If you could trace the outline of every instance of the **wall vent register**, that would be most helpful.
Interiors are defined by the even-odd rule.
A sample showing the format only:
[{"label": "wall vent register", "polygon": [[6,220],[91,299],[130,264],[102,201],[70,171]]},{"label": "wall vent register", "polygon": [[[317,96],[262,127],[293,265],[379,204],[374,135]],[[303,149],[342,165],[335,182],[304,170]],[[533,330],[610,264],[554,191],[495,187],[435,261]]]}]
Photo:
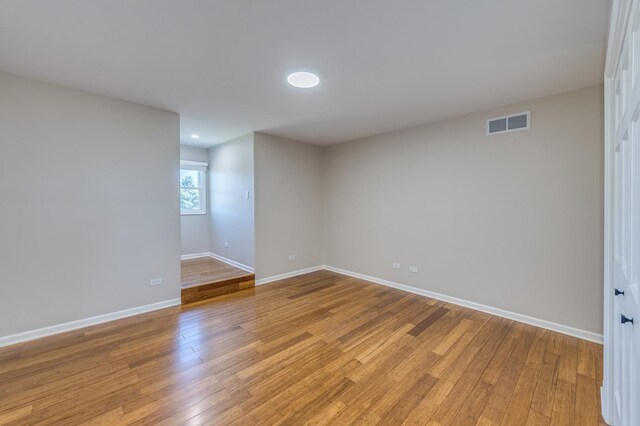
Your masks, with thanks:
[{"label": "wall vent register", "polygon": [[524,112],[507,116],[488,119],[486,123],[486,134],[490,135],[522,130],[526,130],[530,128],[530,112]]}]

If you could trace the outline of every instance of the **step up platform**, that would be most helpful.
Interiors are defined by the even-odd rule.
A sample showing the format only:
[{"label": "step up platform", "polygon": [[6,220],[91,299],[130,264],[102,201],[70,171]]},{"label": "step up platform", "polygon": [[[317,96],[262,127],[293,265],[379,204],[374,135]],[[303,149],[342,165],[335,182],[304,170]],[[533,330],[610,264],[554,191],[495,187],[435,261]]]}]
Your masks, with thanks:
[{"label": "step up platform", "polygon": [[255,275],[251,273],[213,258],[207,257],[191,259],[182,261],[181,279],[182,289],[181,294],[182,304],[191,303],[212,298],[223,295],[240,291],[255,286]]}]

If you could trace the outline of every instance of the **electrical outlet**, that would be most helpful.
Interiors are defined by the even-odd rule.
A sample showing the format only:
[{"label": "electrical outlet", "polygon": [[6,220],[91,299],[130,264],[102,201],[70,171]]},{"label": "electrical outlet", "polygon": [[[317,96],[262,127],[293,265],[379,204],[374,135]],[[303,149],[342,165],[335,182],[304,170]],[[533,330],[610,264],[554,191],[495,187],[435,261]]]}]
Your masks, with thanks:
[{"label": "electrical outlet", "polygon": [[224,245],[225,248],[228,248],[229,247],[229,243],[227,242],[225,242]]},{"label": "electrical outlet", "polygon": [[392,265],[393,269],[400,269],[400,263],[395,263],[395,261]]},{"label": "electrical outlet", "polygon": [[410,266],[409,268],[409,272],[413,273],[417,273],[418,271],[418,267],[414,266]]},{"label": "electrical outlet", "polygon": [[245,193],[245,199],[248,200],[250,199],[250,193],[251,192],[247,191]]},{"label": "electrical outlet", "polygon": [[162,283],[162,278],[152,278],[151,280],[150,278],[149,284],[150,286],[154,286],[161,285]]},{"label": "electrical outlet", "polygon": [[291,254],[293,255],[289,255],[289,261],[291,261],[295,259],[295,255]]}]

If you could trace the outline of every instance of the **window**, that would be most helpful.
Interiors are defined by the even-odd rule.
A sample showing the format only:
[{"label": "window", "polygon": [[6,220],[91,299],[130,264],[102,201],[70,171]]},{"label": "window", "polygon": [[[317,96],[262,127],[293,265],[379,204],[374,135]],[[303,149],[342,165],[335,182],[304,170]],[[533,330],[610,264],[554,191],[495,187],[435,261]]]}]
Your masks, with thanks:
[{"label": "window", "polygon": [[181,161],[180,178],[180,202],[181,214],[185,215],[198,214],[206,214],[206,163],[201,163],[185,161]]}]

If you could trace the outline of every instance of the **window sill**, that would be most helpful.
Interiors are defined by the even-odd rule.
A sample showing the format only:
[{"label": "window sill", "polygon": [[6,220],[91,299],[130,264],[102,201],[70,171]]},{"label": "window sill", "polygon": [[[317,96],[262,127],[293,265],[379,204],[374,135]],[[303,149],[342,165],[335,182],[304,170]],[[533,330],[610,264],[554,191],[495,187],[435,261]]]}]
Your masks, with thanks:
[{"label": "window sill", "polygon": [[181,212],[181,216],[188,216],[201,215],[205,215],[208,213],[204,212]]}]

